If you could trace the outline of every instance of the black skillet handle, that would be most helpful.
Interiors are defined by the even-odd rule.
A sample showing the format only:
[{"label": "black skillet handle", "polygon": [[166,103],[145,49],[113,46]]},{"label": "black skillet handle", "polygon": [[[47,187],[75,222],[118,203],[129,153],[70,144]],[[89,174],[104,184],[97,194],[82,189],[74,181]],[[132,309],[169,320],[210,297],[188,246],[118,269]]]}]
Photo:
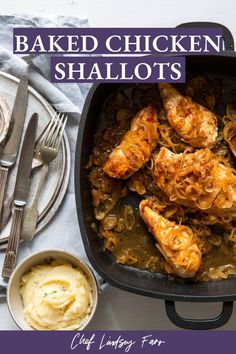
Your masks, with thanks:
[{"label": "black skillet handle", "polygon": [[233,308],[233,301],[228,301],[223,303],[222,311],[221,312],[217,317],[208,319],[190,319],[182,317],[177,313],[175,306],[175,302],[173,301],[165,301],[165,306],[167,315],[171,322],[173,323],[177,326],[185,329],[196,330],[208,330],[217,328],[222,326],[228,322],[232,314]]},{"label": "black skillet handle", "polygon": [[189,23],[184,23],[177,26],[177,28],[185,27],[186,28],[190,27],[195,28],[201,27],[204,28],[216,28],[218,27],[222,29],[223,31],[223,36],[225,48],[226,51],[234,51],[234,39],[232,34],[228,28],[221,24],[212,22],[187,22]]}]

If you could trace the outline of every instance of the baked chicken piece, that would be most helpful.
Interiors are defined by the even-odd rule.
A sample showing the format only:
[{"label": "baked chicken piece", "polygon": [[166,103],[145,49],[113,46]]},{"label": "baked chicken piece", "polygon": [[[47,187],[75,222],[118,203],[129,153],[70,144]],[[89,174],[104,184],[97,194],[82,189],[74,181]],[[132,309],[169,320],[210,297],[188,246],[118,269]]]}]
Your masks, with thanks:
[{"label": "baked chicken piece", "polygon": [[119,145],[114,148],[103,168],[104,172],[109,176],[114,178],[125,179],[129,177],[138,170],[145,165],[145,164],[149,159],[152,151],[156,146],[158,141],[157,122],[157,114],[155,106],[150,103],[147,107],[138,112],[132,120],[130,129],[123,137]]},{"label": "baked chicken piece", "polygon": [[147,198],[140,203],[139,207],[141,215],[149,230],[154,236],[157,242],[157,247],[171,267],[174,273],[183,278],[191,278],[195,276],[201,264],[201,252],[197,244],[197,239],[189,227],[182,225],[178,225],[174,222],[172,222],[161,216],[157,210],[155,210],[155,201]]},{"label": "baked chicken piece", "polygon": [[171,84],[161,83],[159,85],[159,89],[167,116],[169,122],[172,127],[182,138],[182,140],[194,147],[202,148],[206,147],[211,148],[215,144],[217,135],[217,119],[215,115],[206,108],[195,102],[189,96],[184,96],[175,89]]},{"label": "baked chicken piece", "polygon": [[210,212],[221,215],[228,213],[232,216],[236,215],[236,171],[229,165],[225,159],[215,154],[209,149],[200,149],[193,153],[186,153],[175,154],[163,146],[158,154],[154,154],[153,159],[154,163],[153,170],[153,176],[158,186],[166,193],[170,200],[179,204],[192,208],[197,208],[203,211]]}]

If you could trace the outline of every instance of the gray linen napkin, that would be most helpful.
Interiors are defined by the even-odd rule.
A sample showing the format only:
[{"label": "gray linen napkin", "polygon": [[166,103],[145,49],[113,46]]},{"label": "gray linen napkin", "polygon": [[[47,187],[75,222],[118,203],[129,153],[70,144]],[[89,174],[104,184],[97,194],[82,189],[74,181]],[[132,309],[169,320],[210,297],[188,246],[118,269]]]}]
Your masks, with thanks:
[{"label": "gray linen napkin", "polygon": [[36,17],[28,15],[12,16],[0,16],[0,70],[6,71],[11,74],[18,77],[23,73],[28,72],[30,84],[49,101],[55,109],[59,111],[80,113],[87,93],[91,85],[87,84],[78,84],[74,83],[62,84],[50,84],[48,81],[50,73],[50,55],[40,54],[42,55],[35,55],[17,56],[12,54],[13,40],[13,27],[33,27],[37,28],[42,27],[88,27],[88,20],[84,20],[74,17],[60,16],[48,18]]},{"label": "gray linen napkin", "polygon": [[[27,16],[0,16],[0,69],[18,77],[24,72],[28,73],[30,84],[48,100],[56,110],[70,113],[70,118],[67,124],[67,132],[70,144],[72,160],[72,169],[67,194],[60,208],[52,220],[35,238],[33,242],[25,242],[20,245],[18,262],[34,252],[46,249],[63,249],[78,255],[81,259],[86,260],[86,256],[82,242],[77,219],[74,194],[73,177],[75,146],[80,114],[85,98],[90,86],[86,84],[53,84],[48,81],[49,71],[49,56],[43,55],[32,57],[20,57],[12,54],[12,31],[13,27],[84,27],[88,26],[88,21],[73,17],[66,17],[62,16],[50,18],[43,18],[26,15]],[[0,276],[0,297],[5,295],[5,289],[7,284]],[[4,252],[0,252],[0,270],[2,267],[4,256]]]}]

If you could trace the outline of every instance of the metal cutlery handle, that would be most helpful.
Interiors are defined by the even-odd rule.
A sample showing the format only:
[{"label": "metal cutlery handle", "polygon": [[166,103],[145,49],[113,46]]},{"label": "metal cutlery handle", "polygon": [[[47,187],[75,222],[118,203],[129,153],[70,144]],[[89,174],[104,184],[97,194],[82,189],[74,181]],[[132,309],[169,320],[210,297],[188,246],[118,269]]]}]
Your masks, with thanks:
[{"label": "metal cutlery handle", "polygon": [[2,209],[4,197],[7,181],[8,174],[9,170],[9,168],[1,166],[0,169],[0,220],[1,218]]},{"label": "metal cutlery handle", "polygon": [[37,222],[38,218],[38,203],[39,199],[44,183],[46,177],[49,169],[49,165],[48,164],[44,164],[42,168],[39,184],[37,188],[36,194],[34,198],[33,204],[25,209],[24,216],[24,218],[22,228],[21,238],[24,240],[29,241],[33,239],[36,231]]},{"label": "metal cutlery handle", "polygon": [[4,229],[8,221],[11,214],[11,210],[14,198],[13,192],[8,199],[5,201],[4,202],[2,206],[2,210],[0,222],[0,231]]},{"label": "metal cutlery handle", "polygon": [[2,275],[5,278],[9,278],[16,265],[16,260],[19,243],[21,231],[21,227],[24,207],[22,206],[16,206],[14,210],[12,224],[9,239],[7,248],[4,261]]},{"label": "metal cutlery handle", "polygon": [[[11,195],[6,200],[3,204],[2,207],[2,211],[0,215],[1,215],[0,222],[0,231],[4,229],[8,221],[11,214],[11,212],[14,196],[14,190]],[[35,162],[34,159],[32,165],[31,173],[37,168],[41,166],[39,163],[39,161]],[[1,244],[1,239],[0,242]]]}]

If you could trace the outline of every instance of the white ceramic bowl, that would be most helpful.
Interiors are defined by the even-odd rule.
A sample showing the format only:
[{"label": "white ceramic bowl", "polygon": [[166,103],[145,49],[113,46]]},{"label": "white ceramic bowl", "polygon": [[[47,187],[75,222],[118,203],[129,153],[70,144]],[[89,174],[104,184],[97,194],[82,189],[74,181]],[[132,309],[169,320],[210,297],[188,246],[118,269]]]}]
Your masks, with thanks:
[{"label": "white ceramic bowl", "polygon": [[9,281],[7,295],[7,301],[10,313],[12,317],[20,329],[25,330],[34,330],[25,320],[23,314],[23,304],[22,299],[20,293],[20,280],[22,276],[30,270],[33,266],[48,263],[53,260],[60,260],[64,261],[69,262],[74,266],[80,268],[85,274],[88,280],[92,290],[93,302],[91,308],[90,314],[85,322],[82,322],[81,326],[77,329],[82,330],[87,326],[91,320],[95,312],[97,306],[98,298],[98,288],[96,280],[94,275],[92,271],[88,265],[83,262],[76,256],[70,253],[60,250],[48,250],[35,253],[24,259],[16,268],[12,274]]}]

